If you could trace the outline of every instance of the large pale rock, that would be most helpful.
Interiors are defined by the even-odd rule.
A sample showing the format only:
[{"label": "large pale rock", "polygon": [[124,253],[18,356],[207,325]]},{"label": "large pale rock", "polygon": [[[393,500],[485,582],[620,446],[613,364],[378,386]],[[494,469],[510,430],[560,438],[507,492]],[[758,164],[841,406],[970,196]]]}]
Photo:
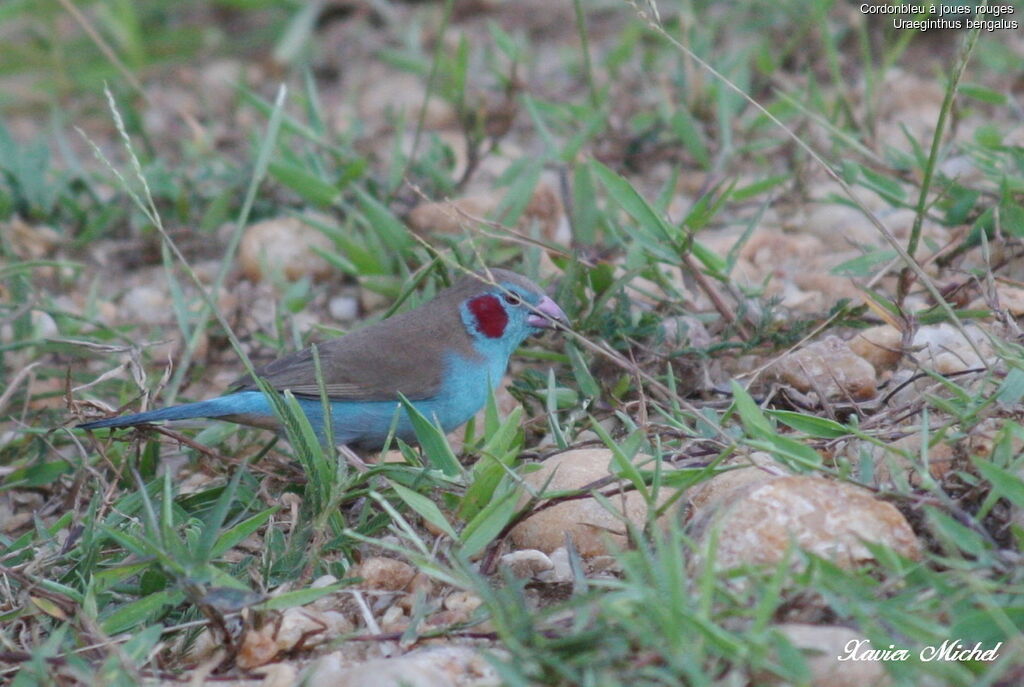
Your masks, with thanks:
[{"label": "large pale rock", "polygon": [[335,652],[324,657],[312,665],[304,674],[302,684],[312,687],[470,687],[495,687],[502,683],[495,670],[483,655],[471,647],[449,646],[415,651],[403,656],[389,659],[376,659],[353,665],[349,663],[342,652]]},{"label": "large pale rock", "polygon": [[332,654],[316,662],[305,674],[303,684],[313,687],[454,687],[455,683],[447,678],[441,671],[431,665],[422,665],[407,658],[384,659],[372,660],[353,666],[346,666],[342,658]]},{"label": "large pale rock", "polygon": [[706,512],[716,509],[724,502],[732,500],[741,489],[765,483],[780,476],[788,474],[770,455],[764,452],[755,452],[748,456],[731,459],[722,464],[721,468],[731,468],[691,487],[685,492],[691,507],[695,512]]},{"label": "large pale rock", "polygon": [[859,401],[874,398],[877,390],[875,370],[870,363],[854,353],[844,341],[835,336],[829,336],[822,340],[812,343],[797,351],[785,356],[772,366],[772,372],[781,381],[804,393],[812,391],[818,392],[831,399],[844,399],[849,397]]},{"label": "large pale rock", "polygon": [[857,647],[874,648],[867,639],[852,629],[840,626],[825,626],[795,623],[785,623],[776,627],[802,653],[811,675],[810,683],[811,687],[880,687],[890,682],[882,662],[877,660],[837,660],[850,655],[851,650],[856,649],[855,655],[860,655],[862,650]]},{"label": "large pale rock", "polygon": [[858,487],[813,476],[799,475],[754,480],[714,499],[710,499],[694,513],[692,531],[704,551],[715,540],[715,568],[726,570],[747,564],[772,565],[781,561],[791,544],[816,555],[830,559],[843,567],[850,568],[875,560],[864,542],[886,545],[906,557],[917,559],[921,554],[921,545],[901,513],[893,505],[874,499],[868,491]]},{"label": "large pale rock", "polygon": [[[564,545],[566,536],[570,536],[581,555],[587,557],[607,554],[613,550],[627,546],[626,526],[621,519],[623,515],[636,525],[641,526],[646,522],[647,506],[639,492],[631,491],[608,498],[609,503],[620,515],[613,514],[593,498],[571,500],[539,511],[516,526],[509,536],[517,549],[535,549],[549,553]],[[547,492],[578,489],[608,476],[612,453],[604,448],[570,450],[553,456],[542,463],[541,470],[524,475],[524,482],[535,491],[541,491],[547,482]],[[525,494],[521,497],[520,506],[527,502],[529,495]],[[609,490],[614,485],[609,485],[601,490]],[[662,498],[669,497],[666,490]]]},{"label": "large pale rock", "polygon": [[286,278],[293,281],[307,276],[314,280],[326,278],[333,272],[331,266],[316,250],[330,251],[333,247],[331,240],[317,229],[295,217],[280,217],[256,223],[246,228],[240,244],[238,256],[239,265],[246,277],[255,282],[265,279],[268,272],[280,271]]}]

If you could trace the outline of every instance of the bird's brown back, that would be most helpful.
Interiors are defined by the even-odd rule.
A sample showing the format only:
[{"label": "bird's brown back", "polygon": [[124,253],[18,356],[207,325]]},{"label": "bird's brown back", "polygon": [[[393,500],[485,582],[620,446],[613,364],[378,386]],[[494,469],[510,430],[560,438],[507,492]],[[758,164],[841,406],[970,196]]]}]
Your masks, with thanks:
[{"label": "bird's brown back", "polygon": [[[460,304],[474,295],[492,288],[478,277],[467,276],[438,294],[436,298],[413,310],[399,314],[346,335],[317,345],[325,391],[331,399],[376,401],[397,400],[400,392],[412,401],[431,398],[440,391],[447,355],[454,353],[471,360],[479,357],[461,318]],[[287,389],[300,396],[319,396],[320,392],[311,347],[279,358],[256,371],[258,376],[265,378],[276,390]],[[537,287],[525,278],[507,270],[493,269],[491,273],[497,282],[507,281],[537,291]],[[236,381],[235,390],[252,390],[257,388],[251,377],[247,375]]]}]

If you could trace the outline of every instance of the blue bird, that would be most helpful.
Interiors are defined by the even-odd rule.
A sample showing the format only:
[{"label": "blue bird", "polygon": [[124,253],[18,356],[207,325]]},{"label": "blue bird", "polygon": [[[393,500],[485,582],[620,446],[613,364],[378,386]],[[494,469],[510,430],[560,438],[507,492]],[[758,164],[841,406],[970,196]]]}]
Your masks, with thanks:
[{"label": "blue bird", "polygon": [[[411,443],[416,437],[406,412],[397,411],[403,394],[419,412],[449,432],[468,421],[483,407],[492,389],[504,377],[510,356],[528,336],[567,322],[562,309],[530,280],[508,270],[492,269],[480,274],[469,274],[424,305],[317,346],[323,385],[329,401],[334,441],[361,450],[380,450],[397,416],[396,436]],[[80,429],[119,428],[172,420],[211,418],[280,431],[280,425],[270,403],[248,374],[234,384],[230,393],[213,399],[79,424]],[[271,362],[255,373],[278,391],[291,390],[322,441],[326,438],[324,413],[312,350],[307,348]]]}]

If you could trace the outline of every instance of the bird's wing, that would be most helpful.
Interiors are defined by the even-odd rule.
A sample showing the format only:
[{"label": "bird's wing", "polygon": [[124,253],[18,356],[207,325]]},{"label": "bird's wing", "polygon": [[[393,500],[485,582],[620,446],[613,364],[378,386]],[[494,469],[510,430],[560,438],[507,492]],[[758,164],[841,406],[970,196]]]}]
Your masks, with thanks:
[{"label": "bird's wing", "polygon": [[[317,345],[326,396],[335,400],[358,400],[369,401],[398,400],[400,393],[412,401],[434,397],[441,389],[449,352],[472,358],[476,355],[456,308],[445,308],[432,302],[416,310],[400,314],[342,337]],[[290,390],[294,395],[319,396],[320,391],[311,347],[280,358],[257,370],[257,375],[279,390]],[[247,374],[236,382],[237,391],[258,388]]]}]

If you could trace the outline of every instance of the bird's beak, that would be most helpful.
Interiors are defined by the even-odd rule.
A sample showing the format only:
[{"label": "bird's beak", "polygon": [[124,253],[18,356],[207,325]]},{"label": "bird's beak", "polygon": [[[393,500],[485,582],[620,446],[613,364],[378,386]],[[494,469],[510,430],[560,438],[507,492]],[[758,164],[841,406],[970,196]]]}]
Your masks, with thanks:
[{"label": "bird's beak", "polygon": [[534,307],[533,311],[527,317],[527,324],[534,327],[552,329],[556,328],[557,324],[567,324],[568,318],[559,306],[550,297],[544,296],[542,300]]}]

